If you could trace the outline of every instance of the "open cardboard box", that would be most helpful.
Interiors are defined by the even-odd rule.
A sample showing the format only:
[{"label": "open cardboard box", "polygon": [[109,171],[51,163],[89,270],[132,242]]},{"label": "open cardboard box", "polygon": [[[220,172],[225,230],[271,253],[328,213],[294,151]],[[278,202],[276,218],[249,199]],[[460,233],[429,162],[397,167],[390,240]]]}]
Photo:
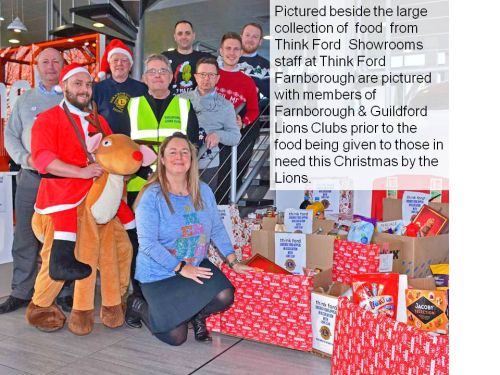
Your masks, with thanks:
[{"label": "open cardboard box", "polygon": [[331,278],[331,268],[314,276],[314,289],[311,294],[311,311],[312,333],[312,347],[313,352],[331,357],[334,345],[334,339],[335,319],[337,311],[338,297],[349,291],[350,285],[337,282],[332,283]]},{"label": "open cardboard box", "polygon": [[[333,252],[335,236],[325,235],[334,228],[335,221],[331,220],[323,220],[313,219],[313,232],[322,227],[322,234],[310,234],[306,235],[306,246],[307,250],[306,257],[306,263],[308,268],[318,268],[325,270],[332,267]],[[252,232],[251,240],[252,248],[252,254],[258,253],[273,261],[275,260],[275,234],[274,230],[277,218],[264,218],[262,224],[262,229]]]},{"label": "open cardboard box", "polygon": [[[435,264],[448,263],[449,257],[449,237],[448,233],[438,235],[431,237],[410,237],[384,233],[374,233],[372,243],[380,244],[385,243],[389,243],[389,249],[393,255],[393,272],[406,274],[411,278],[421,278],[431,275],[429,264]],[[387,221],[401,219],[402,211],[402,200],[386,198],[384,201],[383,220]],[[434,203],[430,202],[429,206],[447,216],[449,215],[449,205],[445,203]]]},{"label": "open cardboard box", "polygon": [[[233,306],[221,314],[211,317],[209,321],[210,327],[222,333],[247,339],[304,351],[312,351],[311,308],[311,292],[314,287],[322,286],[328,288],[331,283],[331,269],[326,270],[315,276],[305,276],[264,272],[255,272],[244,275],[237,274],[225,265],[221,269],[235,287],[235,296]],[[331,289],[333,294],[341,293],[335,289]],[[333,299],[331,295],[324,298]],[[333,334],[333,325],[331,330]]]}]

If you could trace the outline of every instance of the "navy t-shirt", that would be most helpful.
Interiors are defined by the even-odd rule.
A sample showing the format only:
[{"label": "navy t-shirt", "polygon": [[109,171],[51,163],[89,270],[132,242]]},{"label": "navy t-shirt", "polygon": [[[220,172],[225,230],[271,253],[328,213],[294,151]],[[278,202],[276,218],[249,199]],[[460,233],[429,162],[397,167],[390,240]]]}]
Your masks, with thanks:
[{"label": "navy t-shirt", "polygon": [[188,55],[181,54],[176,50],[173,51],[166,51],[161,53],[170,60],[173,73],[173,78],[169,88],[170,91],[176,95],[182,93],[188,92],[194,89],[197,85],[194,76],[196,64],[201,57],[215,57],[206,52],[194,51]]},{"label": "navy t-shirt", "polygon": [[239,64],[238,66],[240,70],[253,79],[261,94],[267,98],[269,98],[270,94],[270,65],[269,61],[260,55],[256,54],[255,56],[241,56],[239,60]]},{"label": "navy t-shirt", "polygon": [[98,111],[108,122],[113,132],[130,136],[130,123],[127,111],[127,105],[130,98],[142,96],[148,93],[148,87],[143,83],[129,77],[125,82],[119,83],[111,78],[106,79],[96,84],[93,91],[93,97],[97,105]]}]

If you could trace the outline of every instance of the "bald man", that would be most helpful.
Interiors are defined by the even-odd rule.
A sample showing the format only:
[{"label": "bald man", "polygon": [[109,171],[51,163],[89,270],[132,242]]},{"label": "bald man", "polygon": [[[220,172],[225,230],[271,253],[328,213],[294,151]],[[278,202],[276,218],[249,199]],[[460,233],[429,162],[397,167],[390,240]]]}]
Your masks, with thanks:
[{"label": "bald man", "polygon": [[[34,167],[31,155],[31,131],[34,121],[40,113],[60,103],[63,97],[62,92],[58,86],[59,75],[64,64],[64,61],[59,51],[53,48],[46,48],[39,53],[37,60],[37,70],[40,81],[36,87],[27,91],[17,99],[4,131],[6,149],[13,161],[21,166],[21,170],[16,177],[17,187],[15,198],[16,223],[12,248],[13,266],[12,292],[8,299],[0,305],[0,314],[11,312],[28,305],[32,297],[34,285],[38,269],[38,257],[40,245],[33,233],[31,226],[31,220],[41,177]],[[70,288],[65,288],[58,299],[64,310],[71,309],[72,301]]]}]

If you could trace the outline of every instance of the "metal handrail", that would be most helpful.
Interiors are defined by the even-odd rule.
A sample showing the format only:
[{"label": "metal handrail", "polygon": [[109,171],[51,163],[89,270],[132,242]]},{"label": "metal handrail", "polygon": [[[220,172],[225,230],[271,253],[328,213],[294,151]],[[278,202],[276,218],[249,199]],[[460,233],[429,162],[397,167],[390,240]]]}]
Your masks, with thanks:
[{"label": "metal handrail", "polygon": [[[213,193],[217,193],[228,177],[231,182],[229,191],[225,192],[221,199],[224,199],[229,194],[231,204],[232,203],[236,203],[241,197],[250,184],[251,181],[265,161],[259,164],[260,160],[249,173],[248,184],[246,180],[238,192],[237,187],[237,179],[242,174],[242,170],[238,175],[237,165],[241,158],[238,159],[237,154],[238,145],[234,146],[223,146],[219,148],[219,166],[215,174],[209,182],[211,182],[219,173],[227,162],[231,162],[231,169],[230,174],[225,176],[222,180],[218,181],[218,184]],[[263,124],[264,125],[269,122],[269,118],[263,114],[269,107],[269,102],[262,110],[254,122],[248,127],[258,126],[262,115],[266,120]],[[231,147],[231,154],[224,160],[220,157],[221,151],[227,147]],[[269,139],[269,135],[266,135],[260,142],[257,148],[259,148]],[[202,176],[205,170],[209,168],[213,161],[212,159],[205,168],[200,172],[200,176]],[[266,149],[262,151],[267,159],[269,155],[269,144]],[[251,133],[249,131],[240,139],[239,144]],[[246,163],[243,170],[251,163],[252,157]],[[198,155],[198,160],[206,154],[206,152]],[[247,147],[242,154],[243,155],[248,149]]]}]

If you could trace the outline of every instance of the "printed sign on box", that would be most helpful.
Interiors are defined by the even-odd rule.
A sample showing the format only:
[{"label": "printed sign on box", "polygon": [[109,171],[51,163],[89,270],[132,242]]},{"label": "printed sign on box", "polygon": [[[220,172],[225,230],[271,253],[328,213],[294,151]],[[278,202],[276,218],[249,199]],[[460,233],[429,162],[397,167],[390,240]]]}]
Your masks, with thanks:
[{"label": "printed sign on box", "polygon": [[327,200],[329,205],[325,210],[325,218],[334,218],[338,217],[340,208],[340,190],[314,190],[313,193],[312,202]]},{"label": "printed sign on box", "polygon": [[300,231],[301,233],[310,234],[312,233],[313,221],[313,210],[286,209],[285,212],[284,222],[285,226],[287,232],[292,232]]},{"label": "printed sign on box", "polygon": [[301,233],[275,233],[275,263],[284,268],[288,271],[294,274],[303,274],[303,268],[306,267],[306,235]]},{"label": "printed sign on box", "polygon": [[331,356],[334,345],[334,337],[335,319],[337,311],[338,297],[345,294],[350,290],[350,286],[346,284],[336,283],[332,284],[331,277],[331,270],[329,269],[314,276],[314,290],[311,294],[311,320],[312,324],[313,350],[319,351],[324,354]]},{"label": "printed sign on box", "polygon": [[335,320],[337,309],[338,300],[318,293],[312,293],[311,298],[311,313],[313,337],[313,348],[327,354],[331,354],[333,350],[333,345]]},{"label": "printed sign on box", "polygon": [[428,204],[431,195],[426,193],[417,192],[405,191],[403,195],[402,215],[403,223],[405,226],[412,221],[412,217],[416,215],[424,204]]}]

